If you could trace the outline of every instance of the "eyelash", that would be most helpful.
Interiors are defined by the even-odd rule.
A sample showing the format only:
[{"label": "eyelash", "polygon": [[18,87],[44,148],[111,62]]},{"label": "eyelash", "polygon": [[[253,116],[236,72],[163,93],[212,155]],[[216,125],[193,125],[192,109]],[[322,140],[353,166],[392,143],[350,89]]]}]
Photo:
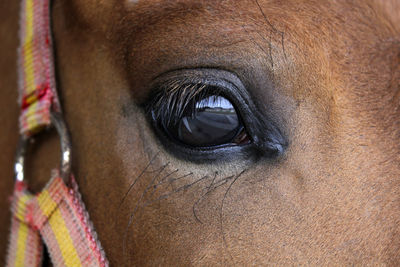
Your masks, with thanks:
[{"label": "eyelash", "polygon": [[194,107],[196,101],[211,95],[220,95],[222,92],[217,86],[210,86],[203,84],[186,83],[181,81],[168,81],[151,96],[151,103],[147,107],[147,113],[151,115],[153,119],[164,125],[175,124],[182,116],[188,105],[192,104],[194,106],[191,110],[195,110]]}]

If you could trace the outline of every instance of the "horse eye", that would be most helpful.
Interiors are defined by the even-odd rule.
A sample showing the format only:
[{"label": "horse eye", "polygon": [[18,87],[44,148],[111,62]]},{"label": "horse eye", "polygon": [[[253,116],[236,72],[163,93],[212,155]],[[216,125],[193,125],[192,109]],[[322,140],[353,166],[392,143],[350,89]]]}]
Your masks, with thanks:
[{"label": "horse eye", "polygon": [[176,122],[163,126],[168,135],[179,142],[192,147],[214,147],[218,146],[248,144],[250,140],[246,132],[239,115],[231,102],[223,96],[215,95],[211,95],[195,101],[189,105],[183,110],[182,115]]},{"label": "horse eye", "polygon": [[257,107],[247,89],[235,74],[224,70],[200,68],[196,69],[178,70],[162,74],[149,84],[149,94],[140,105],[150,124],[156,141],[165,148],[165,150],[177,158],[195,163],[213,163],[217,161],[232,161],[237,160],[254,161],[262,157],[272,158],[282,154],[288,144],[279,129],[272,119]]}]

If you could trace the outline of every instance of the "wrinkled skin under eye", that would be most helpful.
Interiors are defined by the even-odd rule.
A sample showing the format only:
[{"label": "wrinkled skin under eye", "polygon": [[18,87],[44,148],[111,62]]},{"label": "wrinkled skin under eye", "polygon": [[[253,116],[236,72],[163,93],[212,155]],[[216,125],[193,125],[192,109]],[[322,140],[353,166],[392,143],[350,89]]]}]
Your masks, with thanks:
[{"label": "wrinkled skin under eye", "polygon": [[223,96],[211,95],[200,100],[190,105],[184,110],[183,115],[177,122],[176,124],[164,125],[165,130],[171,137],[184,144],[195,147],[208,147],[232,144],[244,144],[249,142],[249,139],[244,129],[244,127],[238,114],[232,103]]}]

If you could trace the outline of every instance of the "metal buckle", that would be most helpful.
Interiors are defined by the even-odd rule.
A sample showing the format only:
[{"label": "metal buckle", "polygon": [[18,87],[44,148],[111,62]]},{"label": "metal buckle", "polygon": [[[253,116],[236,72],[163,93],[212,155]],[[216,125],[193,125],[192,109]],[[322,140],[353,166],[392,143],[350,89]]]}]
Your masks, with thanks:
[{"label": "metal buckle", "polygon": [[[69,180],[71,171],[71,145],[69,136],[67,128],[61,113],[52,111],[50,114],[51,123],[54,125],[60,137],[61,151],[60,175],[63,180],[67,184]],[[15,163],[15,177],[16,181],[22,182],[25,178],[24,169],[24,165],[26,153],[26,150],[30,140],[30,137],[26,137],[21,135],[17,149]]]}]

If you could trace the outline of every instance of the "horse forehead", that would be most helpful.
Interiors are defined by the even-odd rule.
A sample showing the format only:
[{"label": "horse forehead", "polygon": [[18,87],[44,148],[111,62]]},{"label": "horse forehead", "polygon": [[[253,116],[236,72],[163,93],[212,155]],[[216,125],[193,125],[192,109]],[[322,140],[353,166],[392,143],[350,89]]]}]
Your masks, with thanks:
[{"label": "horse forehead", "polygon": [[[284,1],[270,0],[247,0],[239,1],[227,0],[223,1],[205,0],[200,1],[196,0],[106,0],[101,1],[93,0],[73,0],[64,2],[69,8],[70,13],[76,13],[71,18],[81,21],[86,26],[109,34],[118,31],[121,25],[128,22],[133,27],[145,30],[147,26],[159,23],[161,20],[178,21],[182,24],[188,24],[194,26],[199,23],[219,23],[224,26],[224,22],[234,20],[243,25],[265,23],[265,15],[270,23],[276,24],[286,31],[308,31],[312,34],[319,35],[328,32],[330,27],[343,32],[354,30],[359,25],[372,23],[362,19],[369,17],[375,11],[380,14],[379,20],[386,20],[385,15],[392,13],[400,5],[398,0],[390,0],[385,3],[381,0],[351,1],[336,1],[334,5],[327,1],[300,1],[288,0]],[[180,27],[178,22],[175,27]]]},{"label": "horse forehead", "polygon": [[[284,1],[268,0],[253,0],[237,1],[227,0],[223,1],[205,0],[200,1],[196,0],[125,0],[121,1],[115,0],[102,0],[104,1],[90,0],[85,1],[79,0],[72,0],[70,3],[74,8],[70,10],[76,12],[90,24],[99,25],[105,22],[114,23],[123,16],[128,15],[136,16],[137,23],[140,23],[142,16],[151,16],[156,19],[165,16],[172,18],[179,15],[183,12],[195,11],[205,13],[208,15],[218,17],[218,14],[233,12],[239,15],[253,11],[259,12],[259,5],[269,10],[267,16],[280,12],[283,8],[287,13],[291,13],[295,17],[297,13],[304,13],[304,10],[310,14],[315,13],[324,14],[325,17],[331,17],[335,16],[334,12],[327,12],[334,9],[340,10],[340,6],[346,7],[353,7],[364,1],[355,1],[351,2],[345,1],[337,1],[334,6],[325,1],[298,1],[288,0]],[[370,0],[374,2],[380,0]]]}]

